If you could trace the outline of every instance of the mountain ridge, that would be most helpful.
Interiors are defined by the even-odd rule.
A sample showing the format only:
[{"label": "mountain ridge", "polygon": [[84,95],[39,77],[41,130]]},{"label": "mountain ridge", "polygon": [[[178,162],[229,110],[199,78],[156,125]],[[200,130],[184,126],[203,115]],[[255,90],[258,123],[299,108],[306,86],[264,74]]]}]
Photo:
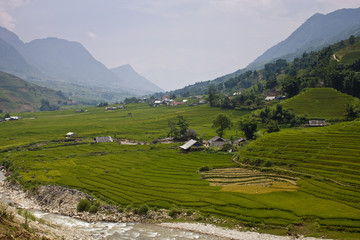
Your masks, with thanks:
[{"label": "mountain ridge", "polygon": [[[95,88],[99,90],[111,92],[112,101],[118,101],[132,95],[139,96],[150,93],[155,91],[157,86],[141,76],[142,77],[128,79],[124,79],[113,72],[100,62],[94,58],[91,54],[81,43],[53,37],[33,40],[27,43],[22,42],[16,34],[0,26],[0,49],[8,54],[0,54],[0,70],[14,75],[36,84],[49,87],[52,82],[62,82],[82,86],[87,89],[91,88]],[[56,88],[65,92],[65,88],[61,89],[61,84],[57,84]],[[83,99],[89,99],[90,95],[84,94]],[[88,90],[78,92],[86,93]],[[133,75],[140,75],[134,72]],[[146,82],[146,86],[141,85]],[[11,65],[6,63],[12,62]],[[110,99],[102,99],[107,101]]]}]

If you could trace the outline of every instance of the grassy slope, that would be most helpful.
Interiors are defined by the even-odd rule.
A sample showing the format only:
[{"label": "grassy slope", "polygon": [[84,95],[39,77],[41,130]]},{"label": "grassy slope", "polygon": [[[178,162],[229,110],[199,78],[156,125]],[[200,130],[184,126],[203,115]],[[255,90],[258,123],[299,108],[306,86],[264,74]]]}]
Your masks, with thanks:
[{"label": "grassy slope", "polygon": [[49,89],[32,84],[22,80],[12,75],[0,71],[0,108],[5,112],[13,112],[30,111],[34,111],[39,109],[41,104],[41,99],[47,99],[51,104],[55,104],[59,100],[64,100],[59,97],[54,90]]},{"label": "grassy slope", "polygon": [[322,119],[331,120],[340,119],[342,120],[346,118],[346,104],[351,104],[355,102],[359,103],[359,99],[353,97],[349,95],[341,93],[334,89],[330,88],[313,88],[307,90],[292,98],[287,100],[282,103],[285,108],[293,110],[297,114],[306,114],[308,118],[313,119]]},{"label": "grassy slope", "polygon": [[[360,229],[360,211],[355,199],[359,199],[360,194],[351,187],[339,185],[333,182],[315,180],[306,178],[298,181],[300,189],[294,192],[274,192],[266,194],[249,194],[220,191],[222,187],[212,186],[197,173],[200,166],[221,167],[234,167],[229,154],[199,152],[181,154],[175,145],[137,146],[124,146],[116,143],[92,144],[85,141],[84,144],[76,145],[60,142],[47,142],[53,140],[60,140],[67,131],[75,131],[83,138],[108,135],[133,139],[150,141],[156,138],[165,137],[167,132],[167,121],[179,115],[183,115],[198,133],[206,133],[204,137],[209,138],[215,135],[215,129],[211,128],[211,122],[221,110],[204,105],[193,107],[184,106],[151,108],[144,104],[129,105],[126,110],[106,111],[102,108],[92,108],[86,113],[76,113],[72,111],[66,111],[31,113],[24,113],[25,119],[0,124],[0,145],[2,150],[13,149],[1,153],[1,158],[12,161],[25,181],[38,181],[45,184],[50,183],[65,185],[91,192],[97,197],[122,205],[146,203],[152,206],[163,207],[181,206],[185,208],[196,208],[204,212],[231,218],[244,223],[252,223],[286,227],[290,224],[300,224],[308,218],[319,219],[321,226],[329,226],[336,228],[345,226],[350,229]],[[331,175],[335,167],[330,168],[327,175],[315,174],[326,177],[338,176],[335,180],[346,180],[345,183],[358,184],[356,176],[351,168],[356,169],[357,165],[356,161],[344,164],[344,174],[338,173]],[[291,159],[309,155],[315,145],[309,139],[311,146],[296,145],[300,150],[304,149],[305,153],[291,154],[296,146],[289,151],[282,150],[282,155],[274,155],[274,150],[267,152],[266,158],[273,156]],[[247,112],[225,111],[234,121]],[[334,125],[332,135],[341,138],[345,136]],[[318,164],[309,164],[308,173],[318,168]],[[323,129],[309,129],[310,134],[318,134],[317,138],[322,139],[317,132]],[[358,150],[353,150],[343,156],[351,159],[351,154],[358,154]],[[249,148],[263,144],[263,139],[252,143]],[[318,142],[319,152],[323,152],[322,142]],[[227,132],[227,137],[236,133],[232,130]],[[132,118],[127,116],[128,111],[134,113]],[[299,164],[300,171],[307,164]],[[353,136],[344,137],[344,142]],[[277,135],[270,134],[261,139]],[[339,193],[332,192],[334,186]],[[284,143],[278,142],[276,148]],[[285,131],[282,136],[292,131]],[[28,144],[31,147],[20,147]],[[347,127],[339,125],[339,129]],[[265,158],[260,154],[257,158]],[[354,128],[350,133],[355,133]]]},{"label": "grassy slope", "polygon": [[360,57],[360,42],[357,42],[357,43],[339,51],[335,54],[339,59],[341,63],[348,64],[353,64],[355,60],[359,59]]}]

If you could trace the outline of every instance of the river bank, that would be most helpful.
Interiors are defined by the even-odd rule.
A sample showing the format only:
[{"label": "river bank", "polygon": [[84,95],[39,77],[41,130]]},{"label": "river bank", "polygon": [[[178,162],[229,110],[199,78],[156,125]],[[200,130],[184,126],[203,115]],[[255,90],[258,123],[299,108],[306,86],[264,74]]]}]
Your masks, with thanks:
[{"label": "river bank", "polygon": [[[21,187],[1,180],[3,178],[0,172],[0,200],[14,207],[8,207],[18,219],[19,222],[23,222],[24,218],[18,214],[16,208],[27,209],[31,211],[37,218],[45,220],[45,223],[37,221],[31,221],[30,226],[35,232],[49,239],[105,239],[109,240],[126,239],[218,239],[262,240],[264,239],[277,240],[291,240],[296,238],[291,236],[277,236],[266,234],[262,234],[255,232],[246,232],[222,228],[211,224],[195,223],[176,223],[162,222],[170,219],[169,215],[167,210],[153,212],[151,210],[147,216],[142,216],[135,214],[113,212],[117,210],[111,206],[102,206],[102,209],[97,214],[79,213],[76,210],[76,205],[81,198],[87,198],[92,200],[88,195],[77,190],[64,188],[57,186],[43,186],[37,189],[35,194],[22,191]],[[315,238],[307,238],[301,237],[296,239],[315,240]],[[108,211],[108,214],[103,212]]]}]

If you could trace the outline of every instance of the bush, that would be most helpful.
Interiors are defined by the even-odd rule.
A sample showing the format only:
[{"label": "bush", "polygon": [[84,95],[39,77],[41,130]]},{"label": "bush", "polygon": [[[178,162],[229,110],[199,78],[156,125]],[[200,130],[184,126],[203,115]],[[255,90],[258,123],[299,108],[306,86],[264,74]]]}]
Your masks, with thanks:
[{"label": "bush", "polygon": [[145,204],[143,205],[141,205],[139,209],[139,214],[142,215],[146,215],[148,213],[149,209],[149,207]]},{"label": "bush", "polygon": [[210,170],[208,166],[202,166],[199,170],[200,172],[205,171],[209,171]]},{"label": "bush", "polygon": [[228,152],[228,151],[232,150],[233,146],[233,145],[229,143],[225,143],[222,147],[221,150],[224,151]]},{"label": "bush", "polygon": [[81,199],[78,204],[77,207],[77,211],[80,212],[88,211],[91,205],[90,201],[89,200],[85,198],[86,199]]},{"label": "bush", "polygon": [[179,213],[180,215],[181,211],[173,208],[169,211],[169,216],[175,218]]},{"label": "bush", "polygon": [[95,205],[93,205],[89,208],[88,212],[89,210],[89,213],[97,213],[98,209],[99,208]]}]

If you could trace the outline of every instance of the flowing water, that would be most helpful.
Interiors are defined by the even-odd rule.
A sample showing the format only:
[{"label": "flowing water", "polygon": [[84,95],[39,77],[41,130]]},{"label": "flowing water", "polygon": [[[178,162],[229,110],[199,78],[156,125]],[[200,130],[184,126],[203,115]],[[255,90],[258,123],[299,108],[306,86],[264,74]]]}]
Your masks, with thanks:
[{"label": "flowing water", "polygon": [[90,223],[80,220],[65,216],[55,214],[40,212],[42,211],[30,210],[37,217],[43,219],[48,222],[63,226],[71,227],[71,228],[89,232],[101,239],[115,240],[122,239],[185,239],[219,239],[212,236],[176,229],[167,228],[159,226],[154,224],[134,223],[120,223],[102,222]]},{"label": "flowing water", "polygon": [[[182,240],[191,239],[207,239],[214,240],[219,238],[213,236],[182,230],[163,227],[154,224],[136,223],[120,223],[102,222],[90,223],[66,216],[43,212],[42,211],[29,209],[36,217],[57,225],[69,227],[90,233],[96,236],[97,239],[119,240],[126,239],[140,239],[144,240],[148,239],[167,240],[178,239]],[[0,200],[4,202],[9,202],[9,199],[6,198],[6,194],[0,194]],[[0,171],[0,181],[4,181],[5,177],[2,171]]]}]

